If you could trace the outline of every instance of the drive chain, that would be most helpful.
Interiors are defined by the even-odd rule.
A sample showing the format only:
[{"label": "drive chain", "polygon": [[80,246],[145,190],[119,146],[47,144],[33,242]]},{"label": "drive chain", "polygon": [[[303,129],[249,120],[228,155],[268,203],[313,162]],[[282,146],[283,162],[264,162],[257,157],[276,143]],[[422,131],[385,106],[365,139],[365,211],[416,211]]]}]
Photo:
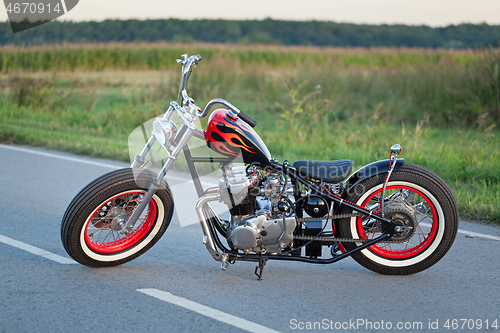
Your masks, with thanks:
[{"label": "drive chain", "polygon": [[345,214],[331,215],[327,215],[322,217],[316,218],[312,217],[302,218],[296,218],[297,222],[312,221],[324,220],[335,219],[340,219],[352,217],[362,216],[362,215],[354,213],[352,214]]},{"label": "drive chain", "polygon": [[[366,243],[371,241],[374,239],[360,239],[340,237],[326,237],[322,236],[302,235],[295,235],[294,239],[313,241],[339,242],[342,243],[348,242],[353,243]],[[296,218],[297,222],[313,221],[335,219],[341,219],[345,218],[363,216],[362,214],[347,214],[329,215],[318,218],[311,217],[303,218]],[[396,241],[386,240],[379,243],[404,243],[403,240]]]}]

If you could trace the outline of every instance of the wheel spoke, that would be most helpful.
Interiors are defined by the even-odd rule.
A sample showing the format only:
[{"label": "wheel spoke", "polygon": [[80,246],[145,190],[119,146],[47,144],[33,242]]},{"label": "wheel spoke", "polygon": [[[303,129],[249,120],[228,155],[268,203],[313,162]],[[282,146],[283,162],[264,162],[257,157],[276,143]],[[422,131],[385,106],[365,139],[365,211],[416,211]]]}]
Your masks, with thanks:
[{"label": "wheel spoke", "polygon": [[154,218],[156,217],[156,210],[155,206],[148,204],[129,234],[123,236],[119,230],[114,230],[115,226],[112,227],[119,219],[128,220],[144,197],[143,193],[130,192],[110,199],[103,204],[90,219],[87,225],[86,234],[86,240],[88,245],[93,249],[99,252],[111,253],[123,250],[131,246],[139,241],[146,236],[148,232],[153,225]]},{"label": "wheel spoke", "polygon": [[[433,232],[435,220],[434,212],[431,208],[432,202],[427,199],[424,195],[417,190],[404,186],[388,186],[386,190],[386,194],[384,202],[384,207],[389,209],[387,217],[412,228],[404,234],[392,238],[396,242],[378,243],[369,248],[380,255],[395,258],[404,258],[413,256],[423,250],[429,242],[429,234]],[[361,238],[372,239],[381,235],[381,231],[377,226],[377,224],[368,219],[364,220],[358,218],[359,234]],[[361,204],[363,207],[368,208],[373,211],[377,206],[380,201],[382,189],[379,188]],[[431,222],[431,228],[424,232],[421,222]]]},{"label": "wheel spoke", "polygon": [[[113,243],[116,243],[117,239],[115,236],[115,231],[112,231]],[[118,237],[119,239],[119,234]]]},{"label": "wheel spoke", "polygon": [[418,226],[419,231],[420,229],[419,238],[420,242],[422,242],[421,236],[425,241],[425,234],[421,228],[419,224]]},{"label": "wheel spoke", "polygon": [[107,238],[108,238],[110,234],[112,231],[108,230],[106,233],[102,233],[105,235],[102,241],[102,243],[105,243]]},{"label": "wheel spoke", "polygon": [[98,233],[94,236],[97,236],[97,238],[96,242],[99,242],[100,237],[102,233],[103,229],[99,229]]}]

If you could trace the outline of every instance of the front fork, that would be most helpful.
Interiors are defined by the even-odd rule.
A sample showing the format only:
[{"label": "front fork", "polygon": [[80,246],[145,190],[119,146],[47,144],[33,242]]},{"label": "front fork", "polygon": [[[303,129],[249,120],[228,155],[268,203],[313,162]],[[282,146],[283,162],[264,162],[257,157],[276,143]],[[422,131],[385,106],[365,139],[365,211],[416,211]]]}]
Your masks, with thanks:
[{"label": "front fork", "polygon": [[[186,126],[186,120],[180,129],[179,134],[180,138],[175,138],[174,140],[177,144],[172,152],[171,152],[163,146],[168,155],[167,160],[155,179],[152,182],[148,190],[143,199],[131,215],[121,233],[126,234],[130,233],[130,232],[155,193],[161,186],[161,182],[166,175],[171,166],[190,139],[196,131],[196,127],[191,124]],[[145,163],[145,158],[151,149],[156,140],[155,136],[152,134],[140,154],[135,157],[133,162],[130,168],[143,168]],[[167,111],[164,117],[166,119],[170,118],[174,110],[178,107],[177,103],[173,102]]]}]

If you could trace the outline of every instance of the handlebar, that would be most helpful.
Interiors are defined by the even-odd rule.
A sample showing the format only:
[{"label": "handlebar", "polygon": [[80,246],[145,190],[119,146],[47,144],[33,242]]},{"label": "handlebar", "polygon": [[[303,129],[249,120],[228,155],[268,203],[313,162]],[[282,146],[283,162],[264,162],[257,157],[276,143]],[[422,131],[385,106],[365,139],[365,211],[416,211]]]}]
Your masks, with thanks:
[{"label": "handlebar", "polygon": [[197,55],[193,55],[188,58],[187,59],[187,54],[182,54],[181,59],[177,59],[177,63],[181,64],[183,67],[183,74],[181,84],[181,89],[184,90],[186,89],[187,83],[191,74],[193,67],[194,66],[195,66],[202,60],[202,56],[198,54]]},{"label": "handlebar", "polygon": [[244,112],[240,110],[230,103],[225,100],[217,98],[212,100],[207,104],[202,112],[197,112],[197,116],[201,118],[205,117],[208,113],[213,105],[217,104],[221,104],[228,108],[233,112],[234,116],[238,117],[244,121],[252,127],[254,127],[257,125],[257,121]]},{"label": "handlebar", "polygon": [[197,55],[193,55],[188,58],[187,55],[188,54],[183,54],[182,56],[181,54],[181,59],[177,59],[176,62],[180,64],[184,65],[190,60],[194,62],[196,63],[194,64],[198,64],[198,62],[202,60],[202,56],[198,54]]},{"label": "handlebar", "polygon": [[257,125],[257,121],[255,120],[247,114],[245,112],[241,111],[240,112],[238,115],[238,117],[244,121],[253,128],[254,127]]},{"label": "handlebar", "polygon": [[[183,54],[180,59],[176,61],[183,66],[183,74],[181,84],[182,95],[184,100],[187,104],[193,103],[194,107],[194,101],[187,95],[186,88],[187,83],[192,71],[193,67],[197,65],[202,59],[202,56],[198,54],[197,55],[193,55],[188,58],[187,54]],[[257,121],[255,120],[247,114],[237,108],[230,103],[222,99],[212,99],[206,106],[202,113],[201,110],[196,112],[196,115],[201,118],[205,117],[208,113],[211,107],[215,104],[221,104],[227,107],[232,111],[235,116],[240,118],[253,128],[257,125]]]}]

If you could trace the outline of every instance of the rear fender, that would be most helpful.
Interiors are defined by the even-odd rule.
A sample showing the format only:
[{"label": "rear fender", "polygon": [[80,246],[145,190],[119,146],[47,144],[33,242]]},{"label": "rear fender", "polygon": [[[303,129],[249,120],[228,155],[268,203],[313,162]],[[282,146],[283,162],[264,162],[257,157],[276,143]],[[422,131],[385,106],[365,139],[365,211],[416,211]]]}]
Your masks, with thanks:
[{"label": "rear fender", "polygon": [[[349,195],[356,185],[365,179],[379,174],[386,174],[389,170],[390,161],[391,160],[387,159],[374,162],[363,167],[359,169],[354,173],[344,182],[343,191],[341,197],[345,198]],[[402,159],[397,159],[396,165],[394,171],[399,170],[404,163],[404,158]]]}]

